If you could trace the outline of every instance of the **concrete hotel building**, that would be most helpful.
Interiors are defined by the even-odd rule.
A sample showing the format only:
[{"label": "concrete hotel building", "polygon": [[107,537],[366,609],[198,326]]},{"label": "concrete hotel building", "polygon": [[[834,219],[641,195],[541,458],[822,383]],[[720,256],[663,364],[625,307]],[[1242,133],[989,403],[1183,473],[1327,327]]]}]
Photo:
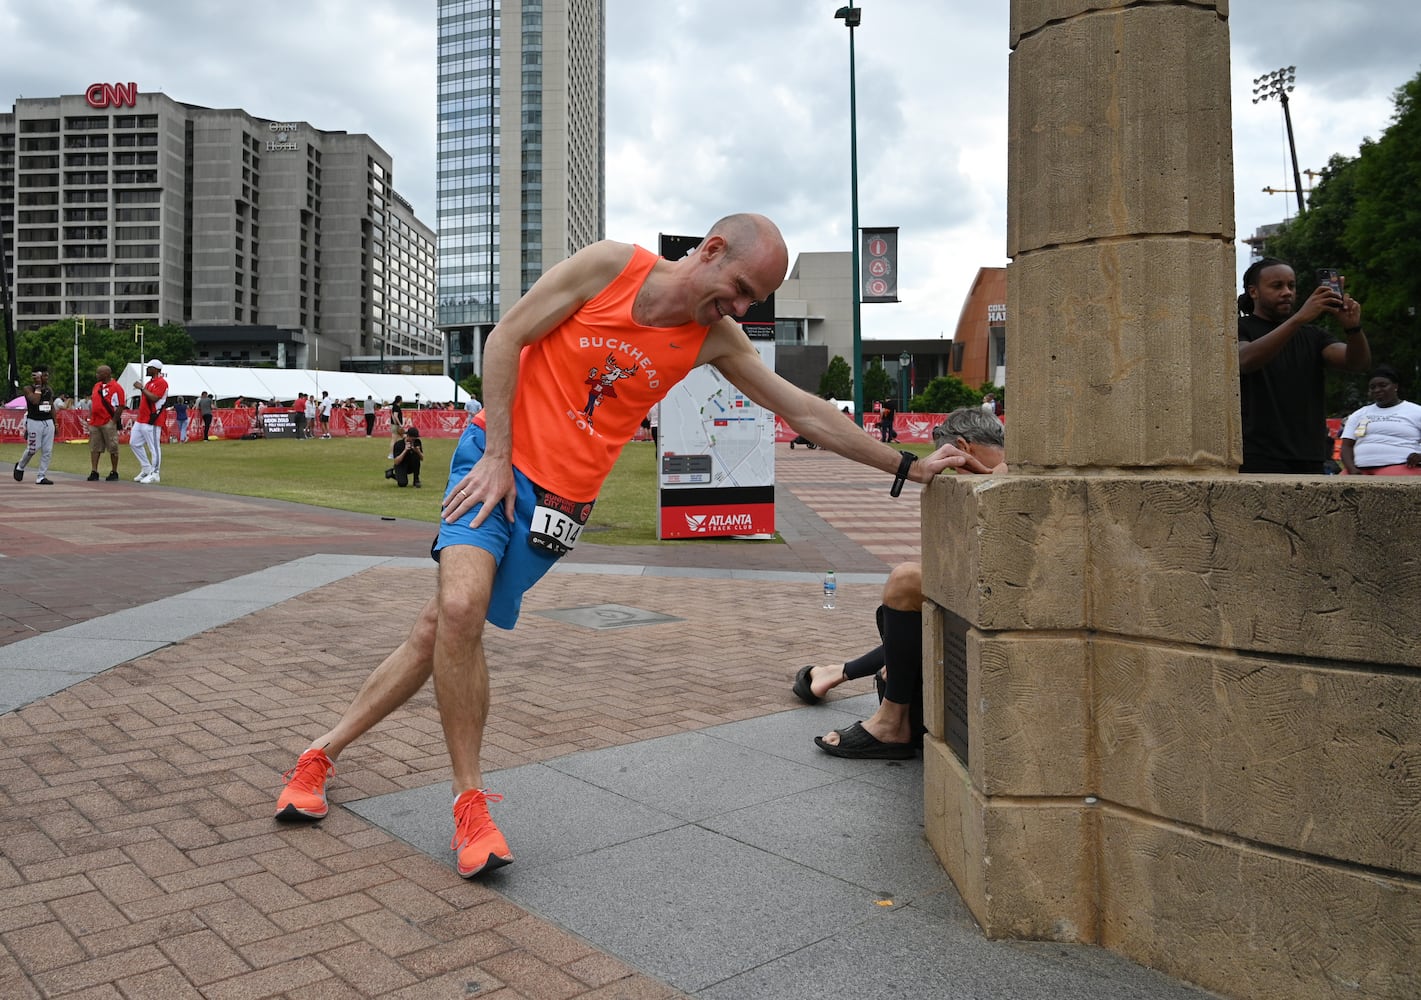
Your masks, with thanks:
[{"label": "concrete hotel building", "polygon": [[184,104],[159,93],[138,93],[135,85],[93,85],[83,95],[17,100],[12,113],[0,115],[0,229],[18,329],[33,329],[67,316],[84,316],[89,324],[128,327],[145,323],[184,323],[197,341],[200,362],[336,369],[351,356],[439,354],[442,340],[435,326],[435,237],[393,189],[391,157],[370,137]]},{"label": "concrete hotel building", "polygon": [[507,308],[549,267],[605,235],[605,0],[438,0],[438,77],[437,222],[439,233],[439,326],[449,333],[451,353],[481,371],[482,340]]}]

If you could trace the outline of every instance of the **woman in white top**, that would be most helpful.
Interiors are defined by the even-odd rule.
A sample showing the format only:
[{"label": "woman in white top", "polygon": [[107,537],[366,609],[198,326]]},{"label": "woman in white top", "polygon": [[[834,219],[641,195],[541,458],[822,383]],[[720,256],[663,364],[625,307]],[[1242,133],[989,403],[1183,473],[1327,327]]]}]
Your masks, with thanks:
[{"label": "woman in white top", "polygon": [[1371,374],[1368,389],[1373,402],[1349,415],[1341,435],[1341,460],[1348,474],[1384,475],[1421,475],[1421,406],[1401,399],[1399,375],[1390,366],[1378,366]]}]

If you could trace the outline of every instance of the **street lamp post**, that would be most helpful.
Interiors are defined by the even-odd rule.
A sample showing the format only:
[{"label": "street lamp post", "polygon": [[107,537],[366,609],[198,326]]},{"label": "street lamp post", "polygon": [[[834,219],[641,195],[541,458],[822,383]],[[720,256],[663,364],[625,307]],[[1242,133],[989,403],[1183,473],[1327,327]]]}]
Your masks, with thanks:
[{"label": "street lamp post", "polygon": [[0,322],[3,326],[4,343],[7,359],[6,381],[4,399],[10,399],[19,392],[17,351],[10,292],[10,282],[5,257],[4,241],[0,239],[0,318]]},{"label": "street lamp post", "polygon": [[835,18],[844,20],[849,32],[851,172],[851,197],[852,281],[853,289],[852,312],[852,360],[854,415],[854,421],[862,427],[863,414],[860,264],[857,166],[855,62],[854,57],[854,30],[861,22],[861,8],[845,5],[836,11]]},{"label": "street lamp post", "polygon": [[1294,176],[1297,203],[1299,214],[1305,211],[1303,189],[1299,168],[1289,107],[1288,93],[1294,89],[1295,66],[1288,66],[1257,77],[1253,80],[1254,87],[1252,103],[1256,104],[1270,98],[1275,98],[1279,100],[1283,108]]},{"label": "street lamp post", "polygon": [[899,357],[899,364],[901,404],[900,410],[907,412],[911,391],[911,383],[910,376],[912,356],[905,350]]},{"label": "street lamp post", "polygon": [[139,368],[141,377],[145,366],[144,363],[146,359],[145,353],[144,332],[142,325],[135,325],[134,330],[134,339],[139,344],[140,352],[140,361]]},{"label": "street lamp post", "polygon": [[73,357],[74,400],[77,404],[79,397],[79,342],[80,336],[86,333],[86,319],[82,316],[78,316],[74,324]]},{"label": "street lamp post", "polygon": [[463,360],[463,355],[459,351],[458,333],[452,331],[445,331],[445,355],[447,360],[446,374],[450,376],[453,382],[454,402],[457,408],[459,397],[459,370]]}]

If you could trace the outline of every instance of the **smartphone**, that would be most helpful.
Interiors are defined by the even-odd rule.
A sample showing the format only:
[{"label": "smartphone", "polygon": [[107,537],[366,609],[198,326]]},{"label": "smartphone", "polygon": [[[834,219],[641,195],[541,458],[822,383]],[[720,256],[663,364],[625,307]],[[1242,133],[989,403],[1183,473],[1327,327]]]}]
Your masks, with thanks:
[{"label": "smartphone", "polygon": [[1344,295],[1342,279],[1337,269],[1333,268],[1320,268],[1317,273],[1318,281],[1319,285],[1327,285],[1340,297]]}]

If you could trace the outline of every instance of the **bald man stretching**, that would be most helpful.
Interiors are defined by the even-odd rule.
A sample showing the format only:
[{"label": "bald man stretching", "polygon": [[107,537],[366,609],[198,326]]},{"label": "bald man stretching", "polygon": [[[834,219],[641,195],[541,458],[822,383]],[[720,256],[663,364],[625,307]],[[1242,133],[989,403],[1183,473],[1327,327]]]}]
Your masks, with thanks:
[{"label": "bald man stretching", "polygon": [[300,757],[277,804],[278,818],[319,818],[327,814],[326,781],[345,747],[417,692],[432,675],[452,771],[457,869],[464,878],[511,863],[513,856],[486,805],[502,798],[484,789],[479,752],[489,705],[488,675],[482,640],[485,621],[507,630],[516,623],[523,594],[575,544],[606,475],[650,409],[696,366],[710,363],[751,399],[782,417],[797,431],[839,454],[905,479],[926,482],[943,469],[977,462],[950,445],[919,461],[872,440],[829,403],[792,386],[769,369],[734,318],[779,287],[788,267],[788,251],[776,226],[762,215],[740,214],[721,219],[690,255],[673,263],[635,245],[600,241],[551,268],[507,313],[490,335],[484,355],[484,409],[474,417],[455,449],[434,554],[439,563],[438,593],[422,609],[408,638],[374,670],[334,728],[318,737]]}]

